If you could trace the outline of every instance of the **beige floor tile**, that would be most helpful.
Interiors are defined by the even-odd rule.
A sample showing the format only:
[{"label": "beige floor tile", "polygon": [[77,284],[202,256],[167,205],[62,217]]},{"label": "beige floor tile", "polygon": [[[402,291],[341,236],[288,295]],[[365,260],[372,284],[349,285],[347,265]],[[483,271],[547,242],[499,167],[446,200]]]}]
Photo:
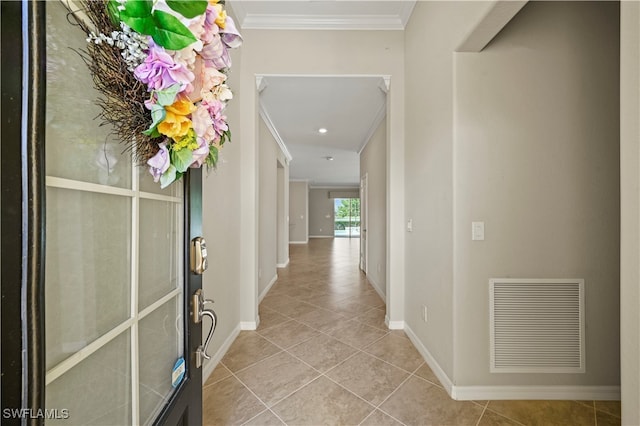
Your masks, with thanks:
[{"label": "beige floor tile", "polygon": [[282,350],[271,343],[255,332],[241,332],[228,351],[222,360],[223,365],[234,373]]},{"label": "beige floor tile", "polygon": [[348,317],[354,318],[355,317],[363,314],[370,310],[372,306],[365,305],[352,300],[346,300],[344,301],[338,302],[332,306],[326,308],[328,309]]},{"label": "beige floor tile", "polygon": [[356,352],[357,350],[331,337],[321,334],[305,342],[288,349],[288,352],[299,358],[321,372],[325,372],[334,367]]},{"label": "beige floor tile", "polygon": [[346,323],[341,327],[329,331],[328,334],[345,343],[358,348],[363,348],[374,342],[387,334],[385,331],[368,326],[358,322],[358,321],[353,320]]},{"label": "beige floor tile", "polygon": [[258,331],[262,331],[268,328],[281,324],[290,320],[290,318],[284,316],[270,309],[261,307],[259,315],[260,315],[260,323],[258,327]]},{"label": "beige floor tile", "polygon": [[412,344],[410,340],[400,337],[388,334],[371,345],[365,348],[365,352],[369,353],[390,363],[411,373],[415,371],[424,361],[422,357]]},{"label": "beige floor tile", "polygon": [[244,426],[279,426],[284,424],[280,419],[269,410],[266,410],[260,414],[244,424]]},{"label": "beige floor tile", "polygon": [[402,423],[401,423],[379,410],[376,410],[364,420],[360,425],[363,426],[402,426]]},{"label": "beige floor tile", "polygon": [[326,375],[352,392],[374,405],[382,403],[409,375],[409,374],[389,364],[362,352],[360,352],[335,368],[329,371]]},{"label": "beige floor tile", "polygon": [[616,417],[621,417],[621,401],[595,401],[595,406],[596,410],[612,415]]},{"label": "beige floor tile", "polygon": [[358,425],[374,408],[351,393],[324,377],[321,377],[298,391],[275,406],[273,410],[287,425]]},{"label": "beige floor tile", "polygon": [[601,411],[596,411],[597,425],[600,426],[621,426],[621,417],[616,417],[612,415]]},{"label": "beige floor tile", "polygon": [[374,292],[366,292],[366,293],[354,296],[346,300],[355,302],[372,307],[380,308],[385,306],[385,304],[378,294]]},{"label": "beige floor tile", "polygon": [[304,385],[308,383],[319,375],[315,370],[285,352],[283,352],[266,359],[238,373],[237,377],[263,401],[268,406],[272,405]]},{"label": "beige floor tile", "polygon": [[380,308],[374,308],[354,318],[354,319],[364,324],[387,331],[388,329],[385,323],[385,317],[386,313],[384,309]]},{"label": "beige floor tile", "polygon": [[415,375],[429,381],[430,382],[439,386],[442,387],[442,385],[438,379],[429,366],[425,363],[415,372]]},{"label": "beige floor tile", "polygon": [[297,321],[292,320],[270,328],[264,331],[260,331],[261,335],[273,343],[283,348],[288,348],[318,335],[320,333]]},{"label": "beige floor tile", "polygon": [[513,420],[509,419],[494,412],[486,409],[478,425],[479,426],[518,426],[522,425],[522,424]]},{"label": "beige floor tile", "polygon": [[352,320],[344,316],[329,310],[319,308],[319,309],[299,316],[295,319],[319,331],[326,332],[342,326]]},{"label": "beige floor tile", "polygon": [[475,425],[480,418],[483,408],[469,401],[453,401],[444,390],[419,378],[412,376],[380,406],[382,410],[407,425]]},{"label": "beige floor tile", "polygon": [[223,365],[219,363],[206,381],[203,386],[205,387],[215,383],[228,377],[233,374]]},{"label": "beige floor tile", "polygon": [[575,425],[591,425],[595,424],[594,409],[574,401],[489,401],[488,408],[511,419],[518,421],[524,424],[535,426],[537,425],[544,426],[560,425],[564,426]]},{"label": "beige floor tile", "polygon": [[266,408],[255,396],[234,377],[230,377],[217,383],[216,386],[210,386],[203,389],[203,425],[235,425],[243,423],[255,416]]}]

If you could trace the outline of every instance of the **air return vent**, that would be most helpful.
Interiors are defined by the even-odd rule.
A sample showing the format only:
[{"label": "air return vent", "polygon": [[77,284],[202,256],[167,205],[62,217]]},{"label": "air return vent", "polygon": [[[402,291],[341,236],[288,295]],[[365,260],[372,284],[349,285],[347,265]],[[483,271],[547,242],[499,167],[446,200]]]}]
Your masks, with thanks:
[{"label": "air return vent", "polygon": [[584,340],[584,279],[490,279],[490,318],[491,372],[499,373],[585,373]]}]

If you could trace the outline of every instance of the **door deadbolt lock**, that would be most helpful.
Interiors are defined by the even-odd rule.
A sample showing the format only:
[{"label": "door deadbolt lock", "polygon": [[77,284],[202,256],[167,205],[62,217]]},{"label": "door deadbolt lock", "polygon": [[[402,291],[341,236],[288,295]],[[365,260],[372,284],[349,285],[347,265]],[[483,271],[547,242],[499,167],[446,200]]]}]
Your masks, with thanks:
[{"label": "door deadbolt lock", "polygon": [[203,237],[195,237],[191,242],[191,270],[194,274],[201,275],[206,270],[208,266],[207,253],[206,242]]}]

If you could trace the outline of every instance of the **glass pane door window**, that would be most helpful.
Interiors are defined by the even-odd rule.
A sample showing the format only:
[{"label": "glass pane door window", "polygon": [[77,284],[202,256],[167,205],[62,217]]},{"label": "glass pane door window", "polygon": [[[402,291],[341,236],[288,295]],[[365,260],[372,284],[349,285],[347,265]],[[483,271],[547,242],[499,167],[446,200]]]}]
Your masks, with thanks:
[{"label": "glass pane door window", "polygon": [[92,78],[77,51],[85,47],[86,37],[81,30],[70,25],[65,7],[60,2],[48,2],[46,6],[47,33],[46,178],[46,263],[45,271],[46,351],[46,408],[66,411],[68,418],[46,420],[50,424],[79,425],[151,424],[174,391],[171,370],[184,353],[183,303],[184,269],[184,200],[182,186],[175,184],[161,191],[146,170],[135,166],[130,154],[96,118],[100,109],[94,104],[98,94],[93,88]]},{"label": "glass pane door window", "polygon": [[336,198],[334,201],[334,237],[359,238],[360,236],[360,198]]}]

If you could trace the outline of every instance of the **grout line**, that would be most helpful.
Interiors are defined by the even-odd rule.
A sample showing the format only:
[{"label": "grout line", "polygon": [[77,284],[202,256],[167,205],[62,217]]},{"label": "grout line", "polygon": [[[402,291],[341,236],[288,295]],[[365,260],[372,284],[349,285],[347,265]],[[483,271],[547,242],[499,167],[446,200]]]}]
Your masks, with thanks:
[{"label": "grout line", "polygon": [[485,404],[485,405],[476,423],[476,426],[479,426],[482,419],[487,409],[487,405],[489,404]]},{"label": "grout line", "polygon": [[526,425],[517,420],[514,419],[504,414],[492,409],[488,407],[488,405],[487,403],[487,408],[484,410],[491,412],[507,419],[517,424],[522,426],[526,426]]}]

